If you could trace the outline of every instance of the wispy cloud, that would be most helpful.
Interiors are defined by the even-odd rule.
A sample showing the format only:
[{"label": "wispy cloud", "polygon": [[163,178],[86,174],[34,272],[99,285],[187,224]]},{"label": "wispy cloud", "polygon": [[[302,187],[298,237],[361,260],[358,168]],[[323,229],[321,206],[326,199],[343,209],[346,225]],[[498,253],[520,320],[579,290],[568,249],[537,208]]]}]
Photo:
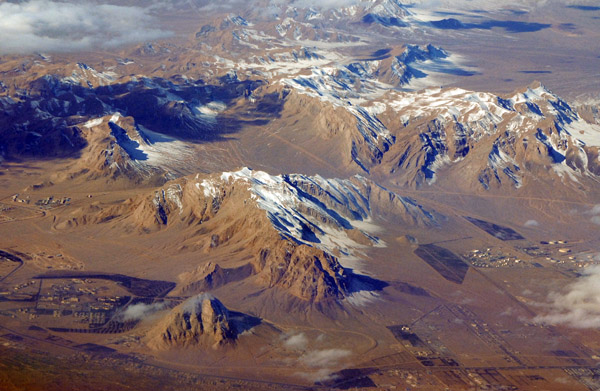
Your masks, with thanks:
[{"label": "wispy cloud", "polygon": [[347,7],[359,4],[364,2],[364,0],[290,0],[271,0],[271,3],[275,5],[284,4],[289,4],[296,7],[303,8],[313,7],[318,8],[324,9],[337,8]]},{"label": "wispy cloud", "polygon": [[558,292],[554,292],[549,295],[549,314],[538,316],[534,319],[535,322],[556,325],[561,324],[577,328],[596,328],[600,327],[600,266],[592,266],[585,269],[584,274],[568,287],[564,293]]},{"label": "wispy cloud", "polygon": [[529,220],[524,223],[525,228],[526,227],[538,227],[540,225],[538,221],[534,220]]},{"label": "wispy cloud", "polygon": [[63,52],[107,48],[165,37],[170,34],[157,28],[154,20],[145,9],[139,7],[121,6],[88,2],[63,2],[43,0],[32,0],[18,3],[4,2],[0,4],[0,53]]},{"label": "wispy cloud", "polygon": [[600,225],[600,204],[597,204],[587,213],[592,216],[590,219],[591,222],[595,224]]},{"label": "wispy cloud", "polygon": [[305,350],[307,347],[309,342],[307,338],[304,333],[300,333],[291,336],[286,339],[285,339],[284,343],[283,343],[285,347],[292,349],[299,350]]},{"label": "wispy cloud", "polygon": [[270,7],[277,7],[290,6],[300,8],[308,8],[312,7],[318,9],[325,9],[340,8],[369,3],[362,0],[271,0],[267,2],[263,2],[254,0],[225,0],[217,2],[216,1],[198,1],[194,3],[198,8],[216,10],[230,9],[231,11],[235,11],[236,7],[247,6],[254,3],[255,7],[265,6]]},{"label": "wispy cloud", "polygon": [[305,366],[313,370],[304,372],[297,374],[301,377],[316,382],[320,382],[332,379],[336,376],[332,373],[335,367],[339,366],[342,361],[351,355],[350,351],[343,349],[323,349],[321,350],[316,350],[308,351],[299,358],[299,362]]},{"label": "wispy cloud", "polygon": [[292,332],[281,335],[280,340],[284,348],[294,351],[298,356],[293,360],[305,369],[295,375],[314,382],[318,382],[333,379],[334,373],[353,353],[349,350],[338,348],[331,348],[331,344],[326,342],[328,338],[323,334],[319,334],[316,338],[310,338],[303,332]]},{"label": "wispy cloud", "polygon": [[142,303],[136,304],[130,306],[123,312],[121,316],[124,321],[141,320],[153,314],[154,313],[163,309],[167,306],[166,302],[160,302],[162,303],[146,304]]},{"label": "wispy cloud", "polygon": [[310,351],[304,354],[300,359],[301,362],[307,366],[314,368],[328,368],[336,365],[343,359],[350,355],[350,351],[343,349],[326,349],[322,350],[318,350]]}]

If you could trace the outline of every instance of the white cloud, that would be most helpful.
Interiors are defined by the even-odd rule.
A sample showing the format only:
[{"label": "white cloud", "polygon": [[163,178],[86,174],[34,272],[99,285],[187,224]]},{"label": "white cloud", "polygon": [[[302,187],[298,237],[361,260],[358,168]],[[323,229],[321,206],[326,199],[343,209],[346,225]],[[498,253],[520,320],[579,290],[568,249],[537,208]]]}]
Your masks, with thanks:
[{"label": "white cloud", "polygon": [[146,304],[142,303],[136,304],[130,306],[123,312],[121,316],[124,321],[140,320],[149,316],[155,312],[159,311],[163,309],[167,306],[166,302],[160,302],[162,303]]},{"label": "white cloud", "polygon": [[340,360],[349,356],[350,355],[350,351],[342,349],[326,349],[322,350],[316,350],[308,352],[301,357],[300,360],[302,363],[309,367],[316,368],[328,368],[334,366],[338,364]]},{"label": "white cloud", "polygon": [[184,311],[189,312],[194,312],[198,310],[201,310],[203,302],[208,299],[214,307],[220,306],[222,311],[226,311],[226,308],[220,302],[216,297],[209,293],[201,293],[186,300],[183,307]]},{"label": "white cloud", "polygon": [[299,362],[305,366],[312,369],[311,371],[302,372],[297,374],[301,377],[315,382],[328,380],[334,377],[332,373],[335,367],[339,366],[341,361],[351,355],[350,351],[343,349],[324,349],[322,350],[316,350],[307,352],[299,358]]},{"label": "white cloud", "polygon": [[584,274],[568,287],[566,293],[553,292],[549,295],[550,305],[550,311],[547,315],[537,316],[534,320],[535,322],[555,325],[562,324],[572,327],[579,328],[596,328],[600,327],[600,266],[591,266],[585,270]]},{"label": "white cloud", "polygon": [[291,332],[282,335],[280,338],[284,347],[295,351],[299,355],[296,360],[299,366],[305,368],[300,372],[296,373],[297,376],[314,382],[327,380],[333,377],[332,372],[340,368],[340,364],[352,354],[349,350],[337,348],[327,348],[315,349],[316,345],[322,346],[327,338],[324,334],[320,334],[314,339],[310,338],[304,333]]},{"label": "white cloud", "polygon": [[204,0],[195,3],[198,8],[210,10],[218,10],[229,9],[233,12],[241,7],[246,6],[249,4],[255,3],[255,7],[266,6],[275,7],[290,6],[300,8],[308,8],[313,7],[319,9],[323,9],[342,8],[369,2],[365,2],[364,0],[271,0],[265,3],[265,2],[253,0],[226,0],[217,2]]},{"label": "white cloud", "polygon": [[293,0],[289,1],[283,0],[272,0],[271,3],[275,5],[284,4],[288,3],[293,6],[300,8],[305,8],[312,7],[324,9],[339,8],[347,7],[365,2],[362,0]]},{"label": "white cloud", "polygon": [[0,53],[63,52],[104,48],[161,38],[170,35],[155,27],[153,18],[143,8],[105,4],[95,4],[85,1],[73,3],[42,0],[32,0],[19,3],[0,2]]},{"label": "white cloud", "polygon": [[307,348],[308,342],[308,340],[304,333],[298,333],[300,334],[293,335],[288,338],[284,341],[284,346],[288,348],[299,350],[303,350]]},{"label": "white cloud", "polygon": [[534,220],[529,220],[524,223],[525,228],[526,227],[538,227],[540,225],[538,221]]},{"label": "white cloud", "polygon": [[592,216],[590,220],[590,221],[595,224],[600,225],[600,204],[596,204],[589,212],[586,212]]}]

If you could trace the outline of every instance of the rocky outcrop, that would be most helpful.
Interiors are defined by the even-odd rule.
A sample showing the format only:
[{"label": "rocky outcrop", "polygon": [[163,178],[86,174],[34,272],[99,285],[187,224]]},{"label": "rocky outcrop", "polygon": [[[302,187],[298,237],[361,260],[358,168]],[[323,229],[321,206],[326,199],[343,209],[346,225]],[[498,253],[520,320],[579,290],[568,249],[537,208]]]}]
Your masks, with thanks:
[{"label": "rocky outcrop", "polygon": [[208,294],[201,294],[187,300],[175,308],[167,315],[149,332],[147,337],[148,345],[155,349],[165,349],[177,347],[215,347],[234,342],[237,336],[237,331],[230,318],[230,314],[226,307],[216,298]]},{"label": "rocky outcrop", "polygon": [[[443,185],[458,185],[475,190],[509,190],[525,188],[531,183],[538,187],[541,181],[552,187],[561,182],[570,187],[577,187],[587,179],[597,177],[598,126],[585,120],[563,100],[539,83],[534,83],[528,87],[509,95],[502,97],[487,93],[477,93],[454,88],[446,89],[428,89],[417,95],[401,94],[397,98],[403,100],[402,108],[390,106],[394,115],[384,119],[389,128],[398,128],[402,135],[386,154],[377,170],[391,176],[397,184],[418,187],[441,180]],[[404,118],[400,124],[397,118]]]},{"label": "rocky outcrop", "polygon": [[[352,281],[359,276],[343,266],[346,259],[353,260],[364,256],[365,248],[386,246],[384,241],[376,236],[380,229],[372,218],[372,213],[385,213],[389,221],[419,227],[437,227],[443,216],[427,210],[412,199],[395,194],[365,178],[357,176],[348,180],[323,178],[319,176],[293,175],[275,176],[245,168],[239,171],[207,176],[191,176],[172,181],[147,195],[133,198],[119,204],[103,208],[98,205],[79,216],[54,224],[57,229],[92,223],[114,223],[132,232],[159,234],[164,231],[182,230],[177,247],[203,254],[226,254],[245,253],[247,257],[229,263],[227,260],[204,264],[196,270],[181,274],[181,293],[186,295],[217,289],[225,285],[248,279],[263,289],[278,290],[308,303],[345,299],[353,293]],[[372,284],[358,284],[368,291]]]},{"label": "rocky outcrop", "polygon": [[281,241],[272,247],[262,249],[255,260],[255,264],[261,284],[267,287],[278,287],[299,298],[312,302],[317,302],[329,299],[343,299],[348,293],[348,282],[349,274],[342,267],[336,258],[327,253],[309,246],[286,241]]}]

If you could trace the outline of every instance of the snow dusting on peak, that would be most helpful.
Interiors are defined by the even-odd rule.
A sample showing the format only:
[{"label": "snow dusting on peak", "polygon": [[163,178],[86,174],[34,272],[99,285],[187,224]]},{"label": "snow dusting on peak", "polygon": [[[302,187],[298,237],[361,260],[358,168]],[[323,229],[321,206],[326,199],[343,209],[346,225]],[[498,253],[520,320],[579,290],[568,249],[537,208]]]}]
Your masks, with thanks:
[{"label": "snow dusting on peak", "polygon": [[109,121],[111,123],[117,124],[119,120],[122,116],[120,113],[116,112],[111,117]]},{"label": "snow dusting on peak", "polygon": [[85,63],[78,63],[70,76],[63,78],[64,82],[76,84],[91,88],[97,86],[102,86],[111,84],[118,78],[118,74],[112,71],[108,71],[100,72]]},{"label": "snow dusting on peak", "polygon": [[[400,117],[404,126],[418,131],[424,157],[421,164],[421,170],[426,183],[434,183],[441,168],[453,165],[465,159],[473,149],[486,144],[484,140],[491,140],[487,163],[479,175],[479,183],[488,190],[491,182],[502,183],[505,178],[516,189],[522,187],[528,174],[523,168],[535,165],[544,165],[561,178],[578,184],[578,176],[596,176],[594,166],[588,164],[596,152],[584,148],[600,146],[600,126],[586,122],[563,100],[539,83],[507,97],[501,97],[489,93],[473,92],[455,88],[446,89],[430,88],[417,93],[392,91],[380,100]],[[538,143],[537,153],[527,149],[531,142]]]},{"label": "snow dusting on peak", "polygon": [[196,186],[199,190],[201,186],[202,187],[204,196],[213,198],[217,197],[218,193],[218,190],[214,183],[210,181],[205,179],[200,183],[196,183]]},{"label": "snow dusting on peak", "polygon": [[[227,184],[242,182],[247,184],[250,197],[260,209],[265,211],[274,228],[284,237],[315,247],[339,257],[344,266],[354,268],[360,265],[355,262],[361,259],[361,250],[368,246],[385,246],[384,242],[375,236],[380,229],[372,220],[370,198],[373,188],[380,191],[386,191],[362,177],[358,176],[348,179],[326,179],[320,176],[309,176],[297,174],[287,175],[273,175],[247,168],[234,172],[224,172],[219,177],[197,184],[197,188],[202,188],[205,196],[214,197],[215,189],[220,183]],[[424,212],[411,201],[390,193],[387,198],[397,198],[402,206],[412,213],[424,216]],[[430,214],[425,219],[434,219]]]},{"label": "snow dusting on peak", "polygon": [[103,122],[103,118],[97,118],[87,121],[83,126],[86,128],[92,128],[101,125]]}]

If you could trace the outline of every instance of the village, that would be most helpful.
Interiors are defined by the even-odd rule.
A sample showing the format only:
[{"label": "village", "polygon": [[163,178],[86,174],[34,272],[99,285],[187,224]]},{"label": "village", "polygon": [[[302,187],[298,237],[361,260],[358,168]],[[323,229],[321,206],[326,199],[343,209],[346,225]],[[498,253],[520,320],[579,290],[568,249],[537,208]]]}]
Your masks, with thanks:
[{"label": "village", "polygon": [[103,326],[117,314],[118,310],[124,307],[131,301],[131,297],[126,295],[126,291],[115,284],[102,280],[71,278],[73,279],[54,280],[34,279],[16,285],[9,289],[4,288],[0,292],[0,297],[5,301],[19,301],[23,303],[22,307],[17,310],[17,314],[25,317],[32,322],[40,321],[47,326],[62,328],[78,328],[91,329]]},{"label": "village", "polygon": [[509,249],[489,247],[474,249],[462,255],[468,261],[471,266],[478,268],[530,268],[535,267],[539,268],[553,266],[557,267],[564,271],[577,273],[581,270],[590,266],[600,264],[600,258],[597,253],[587,250],[582,250],[575,246],[582,243],[580,242],[571,241],[559,239],[555,240],[540,241],[539,244],[528,244],[524,246],[517,246],[513,249]]},{"label": "village", "polygon": [[[56,198],[52,195],[38,200],[34,204],[40,207],[46,208],[50,208],[63,205],[68,205],[72,199],[70,197],[66,197]],[[12,201],[18,203],[30,204],[32,202],[30,196],[26,196],[25,198],[20,197],[20,194],[16,193],[11,197]]]}]

